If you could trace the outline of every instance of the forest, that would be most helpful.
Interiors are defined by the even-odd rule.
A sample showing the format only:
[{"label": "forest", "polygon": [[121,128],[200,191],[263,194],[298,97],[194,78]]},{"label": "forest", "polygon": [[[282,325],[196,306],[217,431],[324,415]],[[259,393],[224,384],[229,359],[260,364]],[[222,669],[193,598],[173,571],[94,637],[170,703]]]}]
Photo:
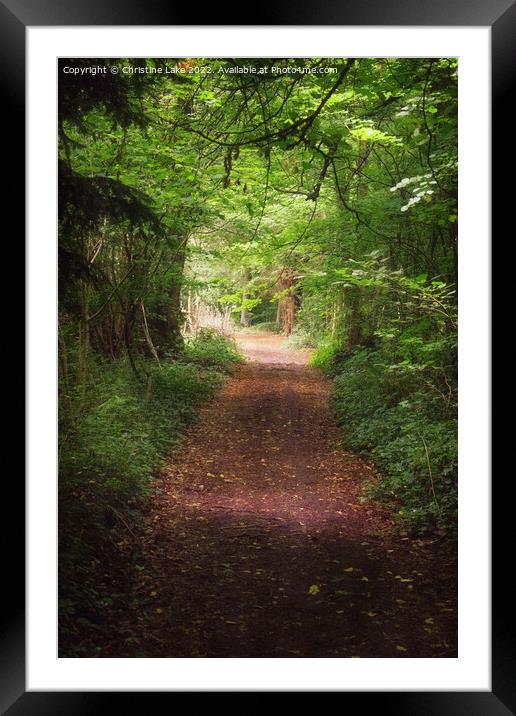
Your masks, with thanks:
[{"label": "forest", "polygon": [[59,61],[58,129],[59,546],[59,647],[61,656],[344,656],[456,656],[457,412],[457,101],[458,61],[454,58],[175,58],[63,59]]}]

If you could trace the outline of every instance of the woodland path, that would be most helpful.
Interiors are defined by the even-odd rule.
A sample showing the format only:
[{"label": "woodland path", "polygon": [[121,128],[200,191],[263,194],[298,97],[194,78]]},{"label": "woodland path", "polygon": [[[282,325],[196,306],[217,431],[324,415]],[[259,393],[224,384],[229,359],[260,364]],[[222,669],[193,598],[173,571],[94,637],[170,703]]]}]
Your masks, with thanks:
[{"label": "woodland path", "polygon": [[456,657],[455,567],[452,556],[437,539],[415,539],[396,535],[389,514],[378,505],[362,500],[362,487],[373,471],[362,459],[338,447],[340,436],[328,405],[329,383],[318,371],[307,366],[308,352],[287,350],[283,337],[265,333],[236,336],[247,359],[189,430],[182,450],[171,459],[158,482],[133,589],[134,603],[112,634],[112,650],[107,642],[103,655],[166,657]]}]

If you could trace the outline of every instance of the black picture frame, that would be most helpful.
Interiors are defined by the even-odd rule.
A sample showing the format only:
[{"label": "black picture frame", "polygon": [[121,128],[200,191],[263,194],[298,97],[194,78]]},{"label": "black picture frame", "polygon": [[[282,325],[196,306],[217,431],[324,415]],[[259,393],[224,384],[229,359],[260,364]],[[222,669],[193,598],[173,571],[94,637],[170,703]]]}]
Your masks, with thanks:
[{"label": "black picture frame", "polygon": [[[492,35],[492,149],[496,168],[509,163],[514,156],[513,142],[507,138],[506,125],[512,116],[509,106],[516,64],[516,3],[512,0],[381,0],[316,3],[284,1],[280,4],[251,5],[251,18],[243,19],[241,6],[224,5],[202,6],[203,25],[239,25],[490,26]],[[514,536],[514,520],[505,490],[496,485],[493,494],[493,516],[492,691],[449,692],[347,692],[343,694],[346,709],[359,697],[359,709],[370,708],[387,714],[424,716],[455,714],[494,716],[516,713],[516,648],[514,638],[514,593],[506,587],[507,547]],[[20,148],[24,146],[25,30],[27,26],[128,25],[190,25],[200,10],[187,5],[148,0],[144,3],[133,0],[66,0],[0,0],[0,76],[5,137],[9,136],[9,143]],[[9,474],[10,484],[8,498],[17,518],[9,529],[9,542],[3,596],[6,600],[2,616],[0,675],[0,708],[11,716],[26,714],[93,714],[121,707],[120,699],[130,699],[132,708],[138,708],[143,697],[163,696],[169,700],[175,693],[25,692],[24,533],[24,484],[18,473]],[[9,179],[3,195],[19,220],[16,232],[21,234],[24,213],[24,162],[17,159],[4,174]],[[493,171],[492,209],[498,223],[508,219],[513,201],[512,183],[505,181],[501,171]]]}]

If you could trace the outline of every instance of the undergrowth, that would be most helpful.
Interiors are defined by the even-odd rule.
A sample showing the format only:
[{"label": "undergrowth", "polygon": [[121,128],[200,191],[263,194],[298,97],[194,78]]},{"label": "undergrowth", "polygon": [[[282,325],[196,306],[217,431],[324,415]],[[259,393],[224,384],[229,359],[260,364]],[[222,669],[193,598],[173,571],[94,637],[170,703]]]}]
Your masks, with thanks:
[{"label": "undergrowth", "polygon": [[432,533],[439,530],[455,536],[457,521],[457,423],[456,382],[449,382],[454,370],[455,345],[445,340],[423,341],[408,335],[396,337],[389,336],[390,341],[379,341],[376,350],[360,347],[350,350],[339,350],[336,343],[330,339],[322,342],[311,360],[312,365],[320,368],[334,379],[332,403],[336,418],[343,431],[343,442],[346,447],[370,458],[380,473],[365,487],[369,496],[380,499],[391,507],[401,528],[413,534]]},{"label": "undergrowth", "polygon": [[70,392],[61,378],[60,385],[59,496],[59,548],[60,560],[59,593],[61,641],[65,646],[78,631],[98,629],[103,620],[103,613],[126,593],[125,572],[122,566],[121,552],[132,549],[132,537],[140,524],[155,475],[167,455],[179,445],[186,426],[194,420],[197,407],[212,396],[235,364],[242,360],[234,343],[213,331],[202,330],[195,339],[186,340],[184,351],[177,361],[162,359],[160,366],[154,361],[140,359],[138,370],[148,378],[142,382],[137,380],[127,360],[110,363],[97,356],[90,357],[86,393]]},{"label": "undergrowth", "polygon": [[315,347],[317,344],[308,333],[299,328],[296,331],[289,335],[287,339],[286,346],[290,349],[296,350],[297,349],[302,349]]}]

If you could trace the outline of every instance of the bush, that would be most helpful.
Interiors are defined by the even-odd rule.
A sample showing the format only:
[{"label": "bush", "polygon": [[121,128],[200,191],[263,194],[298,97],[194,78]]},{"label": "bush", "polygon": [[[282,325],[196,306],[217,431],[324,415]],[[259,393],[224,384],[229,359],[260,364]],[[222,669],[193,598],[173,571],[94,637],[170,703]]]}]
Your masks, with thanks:
[{"label": "bush", "polygon": [[315,344],[311,336],[302,329],[298,328],[292,334],[288,336],[286,344],[288,348],[295,350],[298,349],[312,348]]},{"label": "bush", "polygon": [[[241,359],[233,343],[213,332],[203,331],[196,339],[187,344],[180,362],[162,362],[160,369],[151,360],[141,364],[150,379],[146,386],[136,381],[126,361],[111,364],[101,361],[93,361],[90,367],[90,388],[85,403],[74,411],[69,404],[59,412],[75,412],[75,418],[66,420],[60,414],[60,486],[62,503],[82,501],[93,502],[98,510],[126,509],[127,501],[136,501],[147,494],[152,474],[168,450],[178,443],[185,426],[195,417],[195,408],[198,403],[209,398],[222,381],[224,372]],[[65,515],[63,527],[66,532],[67,519]]]},{"label": "bush", "polygon": [[205,328],[200,330],[195,339],[190,340],[185,343],[184,352],[181,360],[185,362],[214,369],[219,369],[225,372],[229,372],[233,366],[243,360],[234,341],[224,336],[213,329]]},{"label": "bush", "polygon": [[385,343],[378,351],[359,348],[352,351],[341,351],[330,341],[322,342],[311,363],[334,377],[334,385],[332,403],[338,424],[342,427],[346,447],[370,457],[381,474],[365,488],[371,496],[381,499],[392,507],[401,525],[416,535],[440,528],[455,534],[457,515],[457,425],[455,391],[449,384],[450,369],[446,383],[442,386],[443,366],[453,352],[449,343],[440,341],[421,343],[411,340],[408,346],[404,337],[397,344]]},{"label": "bush", "polygon": [[338,344],[336,340],[331,338],[325,338],[318,344],[315,352],[311,358],[310,363],[313,367],[319,368],[329,375],[334,375],[334,361],[336,353],[338,349]]}]

